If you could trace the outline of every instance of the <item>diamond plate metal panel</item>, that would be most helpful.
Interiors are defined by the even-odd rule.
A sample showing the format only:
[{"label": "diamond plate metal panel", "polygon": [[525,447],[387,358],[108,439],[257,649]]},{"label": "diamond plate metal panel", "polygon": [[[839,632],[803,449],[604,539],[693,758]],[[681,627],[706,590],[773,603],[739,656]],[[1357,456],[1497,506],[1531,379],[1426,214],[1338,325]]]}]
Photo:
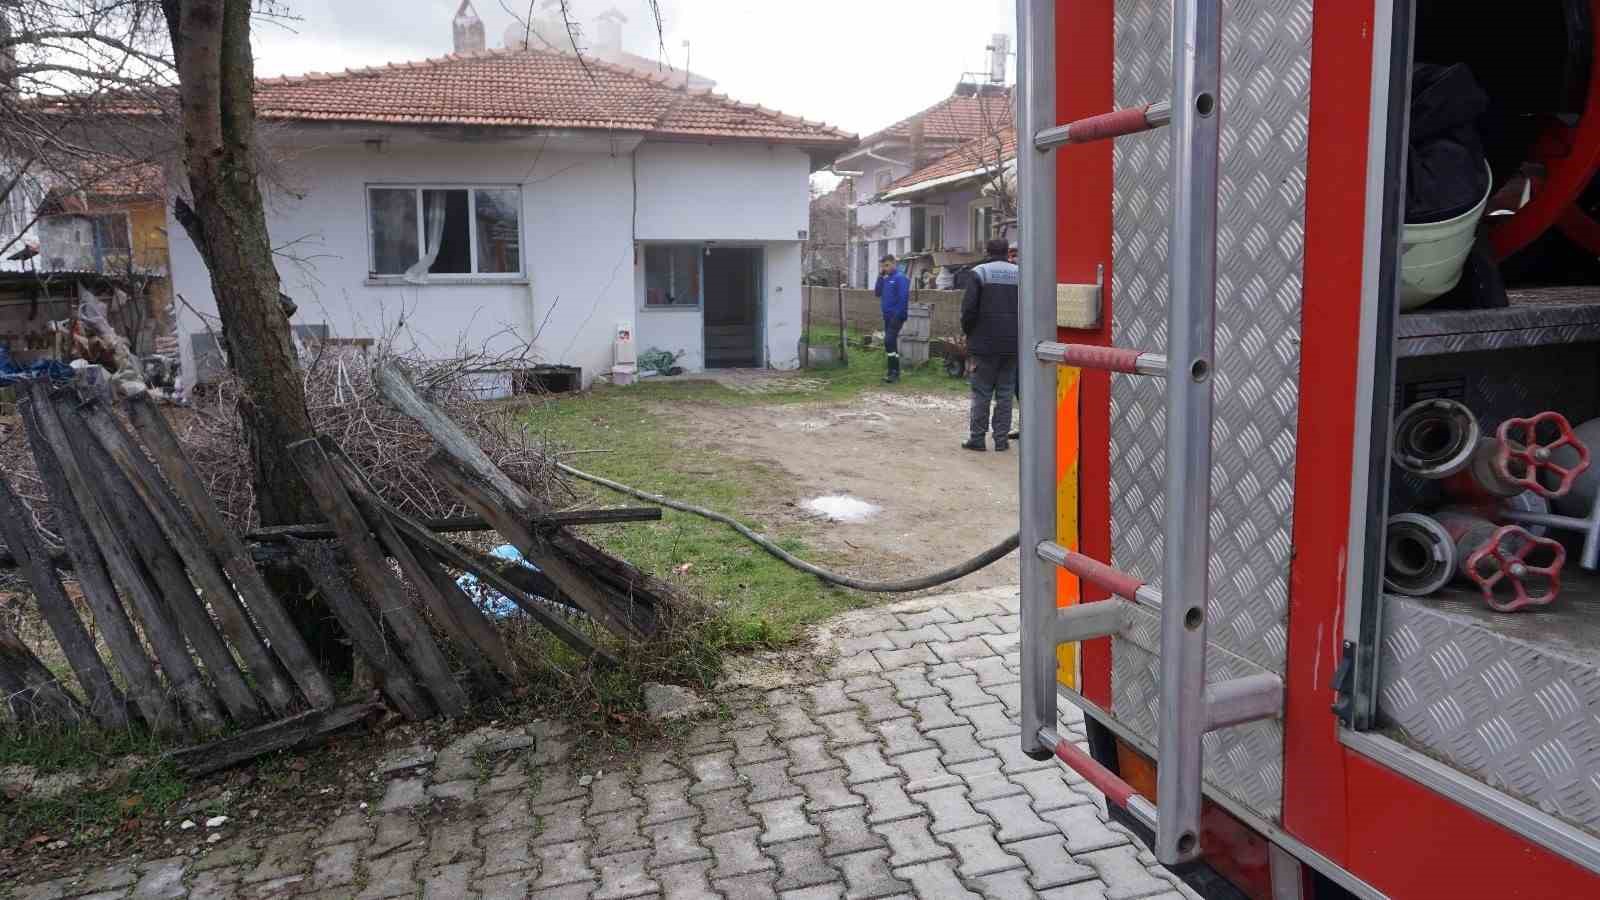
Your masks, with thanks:
[{"label": "diamond plate metal panel", "polygon": [[[1224,4],[1222,120],[1219,208],[1212,545],[1209,636],[1215,648],[1260,668],[1282,675],[1284,667],[1298,388],[1306,144],[1308,130],[1311,0],[1235,0]],[[1157,349],[1166,346],[1169,135],[1157,133],[1118,140],[1115,151],[1113,337],[1118,345]],[[1164,387],[1159,380],[1118,377],[1112,387],[1112,540],[1114,565],[1158,584],[1163,553]],[[1117,4],[1115,90],[1118,108],[1164,98],[1170,94],[1170,3],[1165,0],[1126,0]],[[1281,732],[1257,725],[1208,737],[1208,771],[1215,784],[1267,816],[1276,816],[1281,794]],[[1141,720],[1140,731],[1154,741],[1153,721],[1139,710],[1151,699],[1138,692],[1139,679],[1128,676],[1113,698],[1113,712]],[[1148,665],[1150,654],[1122,640],[1114,646],[1114,669],[1126,674]],[[1243,733],[1249,740],[1229,747]]]},{"label": "diamond plate metal panel", "polygon": [[[1282,785],[1282,723],[1271,719],[1212,732],[1203,737],[1206,781],[1268,818],[1276,819],[1281,813]],[[1113,653],[1112,684],[1116,716],[1141,735],[1156,734],[1159,690],[1159,658],[1156,653],[1159,642],[1159,619],[1153,614],[1134,608]],[[1214,646],[1207,656],[1207,681],[1219,681],[1264,672],[1261,667]]]},{"label": "diamond plate metal panel", "polygon": [[1472,592],[1454,591],[1422,600],[1386,594],[1379,674],[1379,712],[1397,739],[1551,815],[1600,837],[1600,650],[1600,587],[1591,575],[1581,589],[1568,589],[1547,612],[1507,615],[1490,612]]}]

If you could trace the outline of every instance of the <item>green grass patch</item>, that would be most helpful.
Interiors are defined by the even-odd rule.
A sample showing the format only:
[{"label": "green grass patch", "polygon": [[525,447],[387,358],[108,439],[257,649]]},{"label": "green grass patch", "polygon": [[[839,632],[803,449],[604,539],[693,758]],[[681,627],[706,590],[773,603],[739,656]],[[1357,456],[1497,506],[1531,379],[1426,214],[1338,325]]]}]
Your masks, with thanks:
[{"label": "green grass patch", "polygon": [[184,797],[190,785],[169,763],[159,758],[160,745],[155,738],[135,730],[101,733],[86,729],[24,731],[10,725],[0,727],[0,767],[30,766],[42,780],[77,775],[88,780],[53,797],[42,796],[40,785],[18,797],[0,799],[0,846],[13,846],[41,837],[79,842],[111,836],[122,823],[168,815]]}]

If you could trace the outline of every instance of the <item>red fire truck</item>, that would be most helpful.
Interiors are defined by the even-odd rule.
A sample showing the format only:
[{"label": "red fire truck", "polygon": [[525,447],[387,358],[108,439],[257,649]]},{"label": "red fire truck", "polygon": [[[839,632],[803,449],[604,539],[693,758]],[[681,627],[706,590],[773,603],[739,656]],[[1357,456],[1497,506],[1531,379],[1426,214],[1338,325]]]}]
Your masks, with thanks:
[{"label": "red fire truck", "polygon": [[[1600,503],[1587,445],[1600,454],[1600,93],[1600,0],[1019,0],[1019,189],[1021,209],[1024,440],[1022,466],[1023,748],[1038,759],[1054,754],[1106,793],[1110,810],[1210,897],[1600,897]],[[1461,145],[1440,146],[1436,117],[1419,113],[1436,84],[1470,74]],[[1413,218],[1418,190],[1444,177],[1484,191],[1448,217]],[[1058,713],[1069,702],[1087,713],[1088,749],[1060,737]]]}]

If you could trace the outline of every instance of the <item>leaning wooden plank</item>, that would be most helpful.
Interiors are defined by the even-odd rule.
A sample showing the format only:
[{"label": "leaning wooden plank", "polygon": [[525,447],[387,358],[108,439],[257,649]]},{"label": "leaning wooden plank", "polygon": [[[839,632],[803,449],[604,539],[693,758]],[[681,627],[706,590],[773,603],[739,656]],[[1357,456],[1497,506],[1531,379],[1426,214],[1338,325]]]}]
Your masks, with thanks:
[{"label": "leaning wooden plank", "polygon": [[[37,472],[49,495],[58,533],[65,545],[71,569],[117,668],[121,671],[128,694],[149,727],[158,734],[172,736],[183,732],[183,723],[122,604],[104,558],[86,523],[60,464],[42,435],[37,402],[22,403],[20,411],[26,424]],[[61,560],[52,557],[52,565],[61,569]]]},{"label": "leaning wooden plank", "polygon": [[489,484],[464,470],[457,460],[441,451],[432,456],[427,463],[428,469],[469,505],[496,526],[501,535],[555,582],[566,596],[598,624],[622,638],[641,641],[649,636],[632,619],[614,596],[587,572],[571,563],[522,523],[521,518]]},{"label": "leaning wooden plank", "polygon": [[96,722],[106,729],[122,729],[128,726],[128,718],[124,700],[96,649],[95,642],[86,629],[65,592],[57,572],[49,563],[43,541],[33,527],[30,514],[7,480],[0,476],[0,531],[9,547],[26,559],[25,572],[37,606],[71,667],[90,704],[90,711]]},{"label": "leaning wooden plank", "polygon": [[[618,507],[559,511],[533,516],[529,524],[536,529],[552,528],[579,525],[598,525],[658,521],[663,517],[660,507]],[[325,540],[337,537],[332,527],[322,523],[263,527],[246,533],[243,540],[255,542],[279,542],[292,538],[307,540]],[[492,532],[493,527],[479,516],[459,516],[418,520],[429,530],[436,533]],[[0,551],[0,569],[6,566],[5,555]]]},{"label": "leaning wooden plank", "polygon": [[416,589],[440,626],[463,653],[465,661],[486,688],[496,684],[496,669],[510,679],[516,677],[517,669],[501,637],[487,618],[431,560],[417,554],[392,523],[382,502],[356,467],[328,437],[321,440],[324,451],[335,464],[346,487],[371,529]]},{"label": "leaning wooden plank", "polygon": [[267,754],[289,749],[303,749],[317,745],[338,733],[359,724],[372,722],[382,715],[384,706],[381,700],[373,698],[356,703],[308,712],[268,724],[203,745],[173,751],[165,756],[183,774],[191,778],[204,776],[228,769]]},{"label": "leaning wooden plank", "polygon": [[90,722],[89,715],[80,703],[8,626],[0,623],[0,688],[15,718],[20,722],[45,721],[69,725]]},{"label": "leaning wooden plank", "polygon": [[241,725],[252,726],[263,720],[263,711],[230,648],[218,630],[203,598],[198,594],[178,554],[167,542],[153,512],[144,504],[130,480],[91,435],[70,398],[61,398],[56,409],[85,470],[92,475],[94,488],[102,499],[101,507],[119,527],[155,582],[182,632],[196,652],[231,717]]},{"label": "leaning wooden plank", "polygon": [[332,706],[337,697],[302,636],[260,574],[245,544],[227,523],[190,462],[166,419],[147,396],[141,395],[128,401],[129,417],[169,483],[186,504],[235,587],[275,652],[312,707]]},{"label": "leaning wooden plank", "polygon": [[252,677],[256,688],[277,715],[285,715],[298,707],[296,692],[275,658],[261,638],[228,579],[185,510],[178,503],[154,465],[100,402],[76,406],[76,414],[145,508],[169,546],[175,551],[225,635]]},{"label": "leaning wooden plank", "polygon": [[468,705],[466,694],[451,676],[447,662],[418,612],[412,608],[403,588],[389,567],[383,550],[369,530],[358,509],[346,490],[335,467],[314,438],[292,444],[288,451],[324,516],[339,530],[340,538],[363,584],[374,601],[379,604],[383,619],[400,642],[410,664],[444,715],[457,716],[465,712]]},{"label": "leaning wooden plank", "polygon": [[[447,455],[456,460],[467,471],[493,488],[523,517],[544,511],[534,497],[504,474],[455,422],[435,407],[421,398],[407,377],[392,364],[384,364],[377,369],[375,380],[380,392],[389,403],[422,426]],[[492,523],[492,518],[483,516]]]},{"label": "leaning wooden plank", "polygon": [[616,664],[615,658],[596,646],[590,638],[558,615],[554,614],[536,599],[526,593],[497,567],[487,564],[390,508],[390,518],[409,540],[420,546],[442,563],[472,574],[485,584],[509,598],[543,626],[576,651],[586,656],[594,656],[609,664]]},{"label": "leaning wooden plank", "polygon": [[43,384],[30,391],[30,403],[44,451],[49,453],[60,470],[91,537],[99,549],[114,580],[144,625],[144,632],[175,694],[193,721],[203,730],[218,730],[225,724],[220,706],[187,651],[184,640],[160,590],[153,583],[124,532],[113,525],[91,486],[92,480],[80,462]]},{"label": "leaning wooden plank", "polygon": [[308,575],[356,650],[378,672],[381,688],[392,704],[403,716],[414,721],[425,719],[432,714],[433,706],[416,684],[399,655],[393,651],[366,604],[355,596],[333,547],[323,542],[290,541],[294,557]]}]

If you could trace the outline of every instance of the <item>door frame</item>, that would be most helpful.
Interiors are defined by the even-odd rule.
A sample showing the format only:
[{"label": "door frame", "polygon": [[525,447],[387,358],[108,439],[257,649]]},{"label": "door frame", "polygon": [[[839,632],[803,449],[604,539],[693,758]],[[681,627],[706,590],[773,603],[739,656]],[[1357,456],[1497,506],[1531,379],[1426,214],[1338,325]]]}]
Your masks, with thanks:
[{"label": "door frame", "polygon": [[[707,257],[716,250],[750,250],[755,252],[755,286],[756,318],[754,332],[755,368],[766,368],[769,364],[769,350],[766,338],[767,311],[766,296],[767,267],[766,244],[754,242],[701,241],[703,257]],[[702,276],[702,293],[701,314],[703,361],[704,369],[729,368],[728,366],[712,366],[708,333],[708,304],[705,291],[707,282],[705,275],[706,268],[704,258],[701,265]]]}]

